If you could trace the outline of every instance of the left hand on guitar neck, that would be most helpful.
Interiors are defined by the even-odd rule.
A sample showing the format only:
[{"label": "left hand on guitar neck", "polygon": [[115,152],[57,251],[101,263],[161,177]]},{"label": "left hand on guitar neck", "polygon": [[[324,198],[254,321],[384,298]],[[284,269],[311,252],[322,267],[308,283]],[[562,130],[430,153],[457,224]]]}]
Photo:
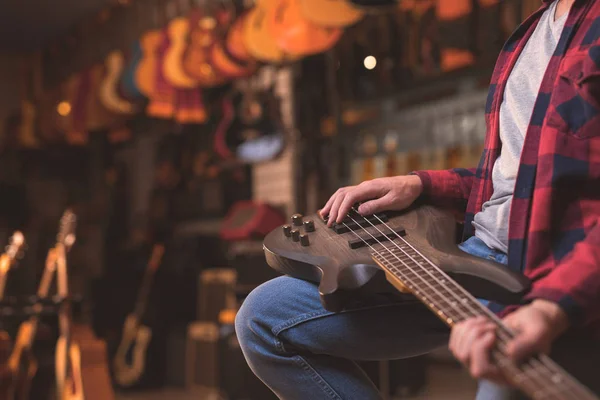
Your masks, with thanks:
[{"label": "left hand on guitar neck", "polygon": [[[569,326],[568,318],[562,309],[555,303],[545,300],[538,299],[508,315],[504,319],[505,324],[514,331],[516,336],[508,345],[508,354],[516,361],[536,353],[548,353],[552,342],[564,332]],[[449,344],[449,348],[456,358],[468,368],[471,375],[478,379],[485,379],[502,384],[508,384],[498,368],[490,362],[490,352],[495,342],[495,330],[498,326],[483,316],[466,320],[454,326],[451,333]]]}]

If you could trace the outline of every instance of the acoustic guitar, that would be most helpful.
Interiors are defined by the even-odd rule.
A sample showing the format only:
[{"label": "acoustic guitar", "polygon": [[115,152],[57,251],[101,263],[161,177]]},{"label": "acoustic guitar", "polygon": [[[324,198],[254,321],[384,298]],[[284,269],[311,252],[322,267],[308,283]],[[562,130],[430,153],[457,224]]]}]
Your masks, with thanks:
[{"label": "acoustic guitar", "polygon": [[[449,326],[475,316],[484,316],[497,325],[497,342],[492,352],[492,359],[510,381],[533,399],[584,400],[599,399],[593,393],[546,355],[536,355],[520,363],[513,362],[506,354],[506,344],[515,334],[476,298],[484,298],[502,304],[517,304],[530,287],[526,278],[497,263],[466,254],[458,248],[455,241],[456,223],[451,214],[429,206],[423,206],[401,212],[362,216],[353,209],[342,223],[328,228],[325,221],[316,215],[306,218],[299,214],[293,215],[291,223],[271,232],[264,240],[264,249],[268,264],[279,272],[318,283],[321,300],[325,308],[334,312],[342,311],[349,301],[362,293],[385,292],[398,292],[411,293]],[[586,385],[597,386],[597,376],[592,378]]]},{"label": "acoustic guitar", "polygon": [[268,14],[268,25],[277,46],[285,52],[294,56],[303,56],[321,53],[333,47],[341,37],[343,29],[336,27],[316,25],[303,17],[299,3],[299,0],[279,0],[275,6],[275,11]]},{"label": "acoustic guitar", "polygon": [[243,27],[243,33],[244,43],[251,56],[257,60],[272,63],[280,63],[286,61],[294,61],[301,57],[285,53],[283,49],[279,47],[275,37],[270,29],[269,22],[277,8],[278,0],[257,0],[254,8],[250,10]]},{"label": "acoustic guitar", "polygon": [[202,87],[213,87],[224,84],[227,80],[226,76],[222,75],[214,68],[211,58],[211,53],[214,45],[222,40],[222,32],[224,27],[228,25],[231,18],[231,11],[226,9],[210,7],[206,5],[197,4],[190,15],[190,23],[192,27],[189,43],[183,55],[183,70],[190,76],[197,80],[198,84]]},{"label": "acoustic guitar", "polygon": [[[11,237],[5,251],[0,258],[0,300],[4,300],[5,289],[8,273],[18,257],[20,257],[24,244],[24,236],[20,231],[16,231]],[[11,351],[12,343],[9,334],[4,330],[0,330],[0,364],[5,366]],[[9,375],[5,368],[0,368],[0,383],[5,378],[1,375]],[[2,385],[0,385],[0,394],[2,394]]]},{"label": "acoustic guitar", "polygon": [[149,97],[153,94],[156,76],[156,70],[158,66],[158,52],[163,40],[163,34],[161,24],[164,14],[160,8],[160,0],[155,0],[153,7],[153,15],[154,29],[150,30],[143,34],[140,40],[141,51],[142,55],[135,73],[135,82],[140,91],[144,96]]},{"label": "acoustic guitar", "polygon": [[62,302],[59,311],[59,329],[60,335],[57,341],[55,355],[56,400],[84,400],[83,383],[81,368],[81,351],[79,345],[72,337],[72,326],[67,265],[66,255],[68,251],[75,242],[76,215],[70,210],[66,210],[61,219],[61,227],[57,239],[57,243],[55,248],[56,256],[57,293]]},{"label": "acoustic guitar", "polygon": [[346,0],[299,0],[300,9],[303,17],[312,23],[320,26],[339,27],[345,27],[354,24],[364,17],[365,12]]},{"label": "acoustic guitar", "polygon": [[187,47],[188,37],[191,31],[190,20],[187,16],[182,14],[189,12],[189,2],[186,10],[182,5],[181,0],[178,0],[179,8],[173,2],[169,3],[170,9],[169,15],[174,16],[176,7],[181,15],[172,19],[167,28],[167,34],[169,38],[169,46],[165,52],[162,68],[165,79],[175,88],[193,88],[198,86],[198,82],[191,76],[187,74],[183,67],[183,58]]},{"label": "acoustic guitar", "polygon": [[[32,381],[37,371],[37,361],[33,354],[32,347],[37,331],[39,319],[38,315],[34,315],[27,320],[22,322],[18,330],[13,348],[8,360],[3,368],[2,375],[3,380],[0,385],[0,398],[9,400],[20,399],[28,399]],[[56,269],[56,250],[53,248],[49,250],[46,260],[44,271],[37,292],[38,298],[43,299],[48,297],[49,291]],[[38,304],[35,309],[40,310],[40,306]]]},{"label": "acoustic guitar", "polygon": [[0,300],[3,300],[5,291],[7,276],[10,270],[20,255],[25,244],[24,235],[19,231],[15,231],[11,237],[4,253],[0,257]]},{"label": "acoustic guitar", "polygon": [[128,387],[133,385],[139,381],[145,370],[145,358],[147,348],[152,336],[152,332],[150,328],[141,324],[147,301],[155,272],[159,266],[164,252],[164,245],[158,244],[153,248],[151,257],[146,269],[141,287],[138,293],[138,297],[134,311],[126,318],[123,330],[122,338],[113,360],[114,374],[116,382],[123,387]]},{"label": "acoustic guitar", "polygon": [[118,90],[120,78],[124,68],[124,58],[123,53],[119,50],[114,50],[108,54],[105,60],[106,74],[104,80],[100,86],[99,97],[103,105],[110,111],[121,114],[133,114],[136,110],[135,105],[129,101],[121,97]]}]

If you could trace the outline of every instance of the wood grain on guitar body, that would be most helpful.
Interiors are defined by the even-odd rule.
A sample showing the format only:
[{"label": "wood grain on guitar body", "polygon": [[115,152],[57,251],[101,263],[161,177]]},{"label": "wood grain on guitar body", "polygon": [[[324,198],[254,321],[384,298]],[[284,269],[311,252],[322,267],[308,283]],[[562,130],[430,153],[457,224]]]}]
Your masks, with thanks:
[{"label": "wood grain on guitar body", "polygon": [[132,114],[136,112],[134,104],[122,98],[118,92],[118,85],[124,66],[124,59],[123,54],[119,51],[113,51],[105,58],[106,75],[100,87],[99,97],[103,105],[110,111],[121,114]]},{"label": "wood grain on guitar body", "polygon": [[[155,272],[161,262],[164,251],[164,246],[158,243],[154,247],[144,275],[143,281],[139,291],[135,308],[132,314],[128,315],[125,321],[121,340],[113,360],[114,374],[116,382],[123,387],[128,387],[137,383],[141,378],[145,370],[145,360],[146,352],[152,336],[152,332],[150,328],[141,324],[140,321],[144,314],[146,302],[151,286]],[[131,361],[128,360],[131,353]]]},{"label": "wood grain on guitar body", "polygon": [[268,264],[279,272],[317,283],[323,306],[330,311],[339,312],[358,297],[371,296],[375,293],[409,292],[449,326],[476,316],[484,316],[497,325],[497,341],[491,353],[492,359],[510,382],[534,399],[597,400],[597,396],[575,378],[592,387],[598,384],[574,370],[566,371],[544,354],[535,355],[519,363],[514,362],[506,353],[507,344],[514,336],[514,332],[477,299],[486,299],[501,304],[517,304],[529,288],[529,280],[500,264],[465,253],[456,245],[456,222],[451,214],[428,205],[402,211],[362,216],[353,208],[344,221],[329,228],[319,216],[304,217],[298,213],[291,217],[291,223],[273,231],[266,236],[263,245]]}]

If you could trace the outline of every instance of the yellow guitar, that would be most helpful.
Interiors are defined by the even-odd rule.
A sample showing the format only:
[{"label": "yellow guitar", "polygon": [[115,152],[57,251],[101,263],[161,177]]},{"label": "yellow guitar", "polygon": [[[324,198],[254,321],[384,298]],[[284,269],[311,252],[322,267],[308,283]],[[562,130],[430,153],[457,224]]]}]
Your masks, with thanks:
[{"label": "yellow guitar", "polygon": [[[133,386],[142,376],[145,369],[145,357],[147,348],[152,336],[152,332],[150,328],[141,324],[140,321],[143,315],[146,302],[154,275],[154,273],[160,264],[164,251],[164,246],[160,244],[156,244],[153,249],[138,296],[137,302],[133,313],[127,316],[123,330],[122,338],[114,358],[113,363],[115,379],[118,384],[124,387]],[[131,357],[127,356],[131,353]]]},{"label": "yellow guitar", "polygon": [[71,312],[70,308],[68,278],[66,255],[68,250],[73,244],[75,240],[75,232],[76,216],[68,209],[62,216],[60,231],[55,249],[56,253],[57,290],[59,297],[63,300],[59,312],[59,324],[60,336],[56,344],[55,356],[56,400],[84,400],[83,383],[81,372],[81,354],[79,345],[71,339]]}]

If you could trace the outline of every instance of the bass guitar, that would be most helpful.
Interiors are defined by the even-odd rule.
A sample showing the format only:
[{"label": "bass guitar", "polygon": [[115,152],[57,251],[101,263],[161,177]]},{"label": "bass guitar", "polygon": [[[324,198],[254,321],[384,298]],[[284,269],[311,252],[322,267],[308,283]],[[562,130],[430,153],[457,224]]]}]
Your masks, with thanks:
[{"label": "bass guitar", "polygon": [[[271,232],[264,240],[264,250],[268,264],[282,273],[318,283],[322,303],[326,309],[336,312],[342,310],[350,299],[362,291],[386,292],[390,289],[411,294],[422,302],[449,327],[473,316],[484,316],[497,325],[497,340],[491,355],[496,365],[513,384],[533,399],[586,400],[599,399],[591,391],[546,355],[536,355],[517,364],[506,354],[506,346],[515,333],[476,298],[484,298],[500,304],[517,304],[530,287],[526,278],[499,264],[464,253],[456,246],[456,222],[451,214],[429,206],[422,206],[397,213],[362,216],[353,208],[342,223],[327,227],[326,222],[316,215],[308,218],[298,214],[293,216],[291,223]],[[585,381],[586,386],[598,385],[593,379]]]},{"label": "bass guitar", "polygon": [[154,246],[151,257],[146,269],[133,314],[128,315],[125,321],[122,337],[113,361],[115,379],[118,384],[124,387],[128,387],[134,385],[143,375],[145,368],[145,357],[147,348],[152,336],[152,332],[150,328],[141,324],[141,319],[144,313],[147,300],[155,272],[160,264],[164,251],[164,247],[161,243]]}]

